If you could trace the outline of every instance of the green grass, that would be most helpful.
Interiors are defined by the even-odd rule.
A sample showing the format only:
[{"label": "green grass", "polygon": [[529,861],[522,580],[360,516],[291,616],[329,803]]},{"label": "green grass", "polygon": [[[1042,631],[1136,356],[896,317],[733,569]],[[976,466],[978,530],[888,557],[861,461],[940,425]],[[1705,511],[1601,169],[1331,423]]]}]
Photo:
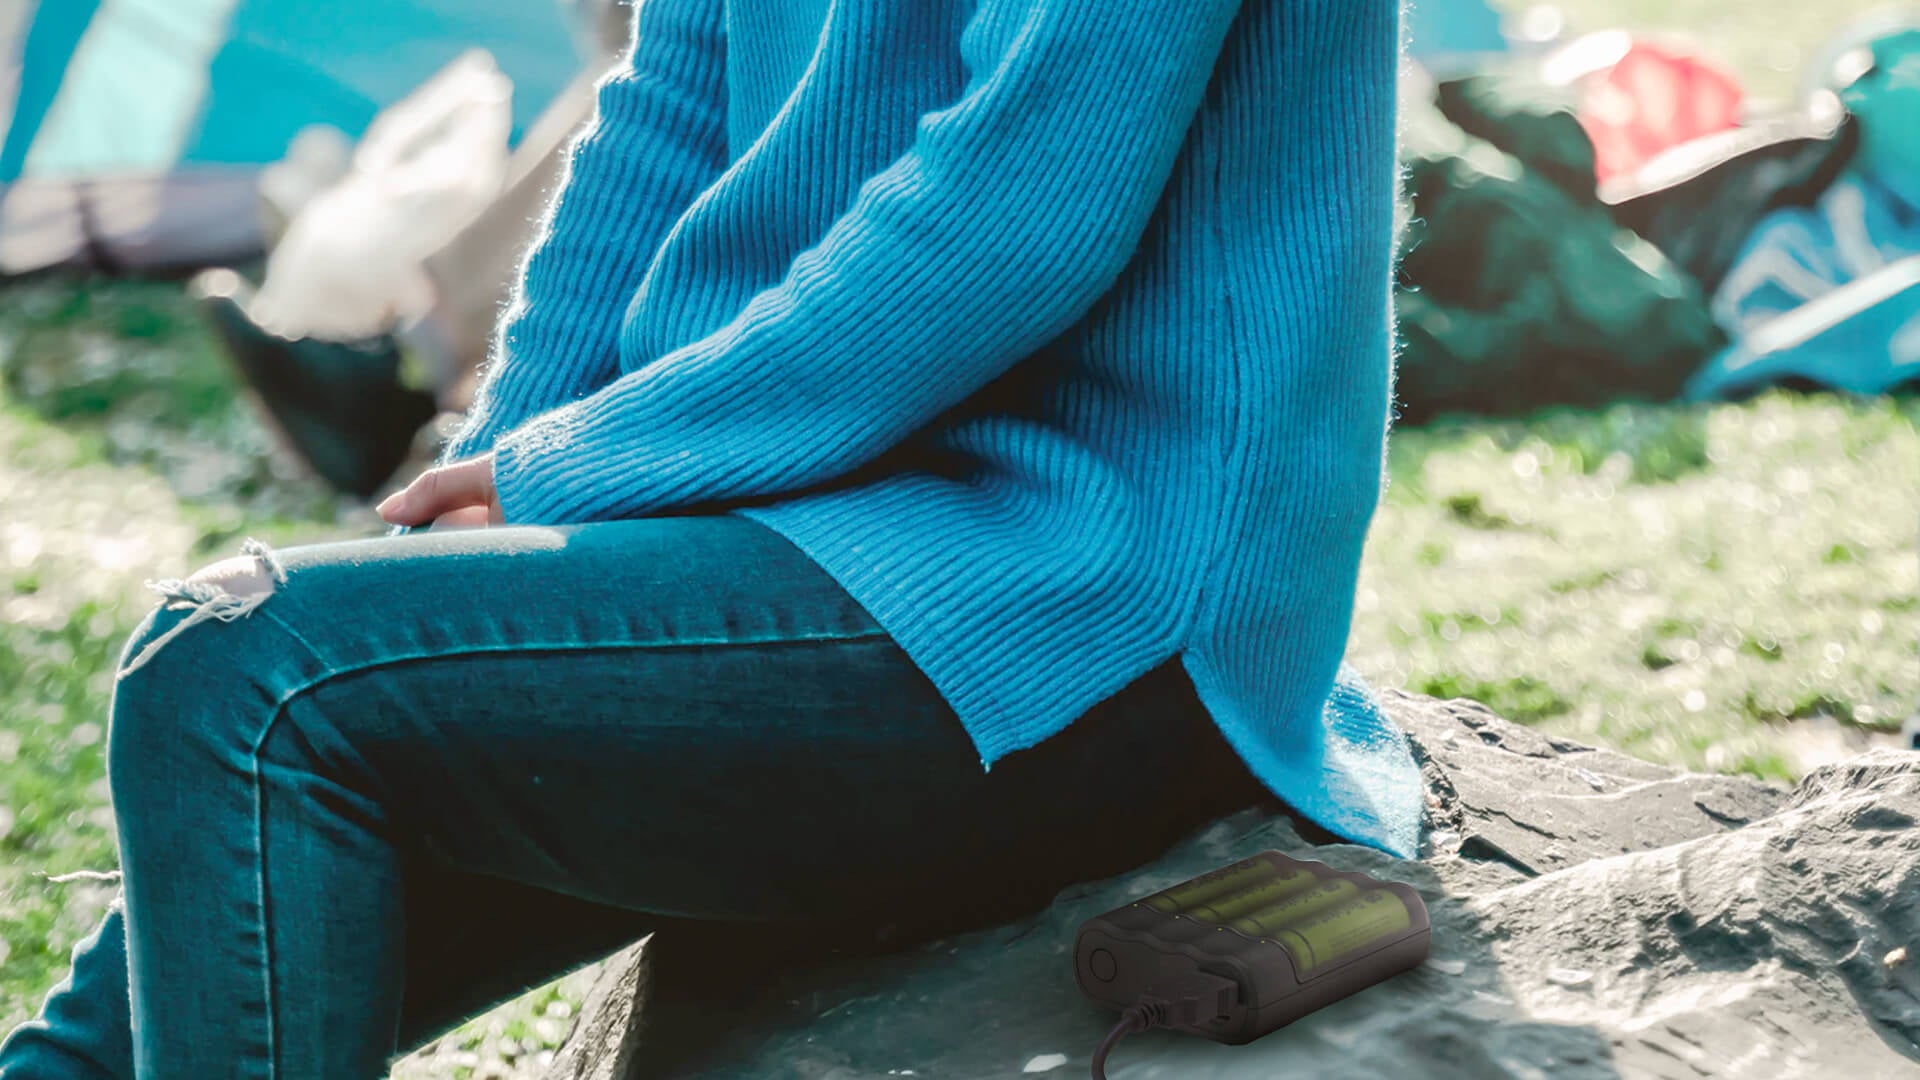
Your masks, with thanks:
[{"label": "green grass", "polygon": [[1368,550],[1349,659],[1379,684],[1481,700],[1510,718],[1654,759],[1701,768],[1785,778],[1847,746],[1891,734],[1920,698],[1920,439],[1914,423],[1920,403],[1773,395],[1736,407],[1619,406],[1597,414],[1549,413],[1525,421],[1457,423],[1398,433],[1390,455],[1391,482]]},{"label": "green grass", "polygon": [[[1377,684],[1478,698],[1510,717],[1666,762],[1781,777],[1891,731],[1920,699],[1920,441],[1915,403],[1773,396],[1735,407],[1620,407],[1595,414],[1551,413],[1521,421],[1454,423],[1396,433],[1389,489],[1366,557],[1350,659]],[[270,451],[270,439],[235,395],[228,371],[174,285],[48,282],[0,288],[0,1031],[31,1014],[113,892],[99,881],[50,882],[49,876],[114,866],[102,754],[112,658],[151,600],[140,584],[233,553],[246,534],[281,544],[378,531],[366,508],[340,505]],[[1790,89],[1788,40],[1810,46],[1867,2],[1736,4],[1722,0],[1580,0],[1563,5],[1580,25],[1687,26],[1769,94]],[[400,1070],[403,1077],[533,1076],[562,1033],[585,982],[578,975],[469,1025]]]}]

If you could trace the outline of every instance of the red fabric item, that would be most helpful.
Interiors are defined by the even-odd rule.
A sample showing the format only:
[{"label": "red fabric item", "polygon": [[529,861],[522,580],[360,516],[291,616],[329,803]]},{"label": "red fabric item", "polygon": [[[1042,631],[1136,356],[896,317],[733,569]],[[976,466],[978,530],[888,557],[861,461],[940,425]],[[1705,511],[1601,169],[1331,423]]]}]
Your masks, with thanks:
[{"label": "red fabric item", "polygon": [[1577,114],[1594,145],[1598,181],[1633,173],[1662,151],[1690,140],[1738,126],[1744,91],[1734,76],[1705,59],[1645,42],[1635,42],[1612,68],[1588,81]]}]

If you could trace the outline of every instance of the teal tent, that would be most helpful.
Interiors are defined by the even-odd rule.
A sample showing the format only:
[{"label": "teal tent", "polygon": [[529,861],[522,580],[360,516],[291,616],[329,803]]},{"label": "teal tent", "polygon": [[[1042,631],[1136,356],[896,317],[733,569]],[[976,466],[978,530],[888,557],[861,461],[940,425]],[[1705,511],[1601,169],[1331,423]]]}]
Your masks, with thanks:
[{"label": "teal tent", "polygon": [[261,243],[252,199],[257,169],[282,157],[295,133],[309,124],[328,124],[356,138],[380,109],[400,98],[468,48],[485,48],[513,83],[516,136],[578,71],[583,60],[564,9],[554,0],[29,0],[0,7],[0,240],[0,276],[74,264],[138,270],[181,269],[256,255]]},{"label": "teal tent", "polygon": [[1507,48],[1500,17],[1486,0],[1407,0],[1402,10],[1410,55],[1439,75],[1453,75],[1482,68],[1489,56],[1506,52]]}]

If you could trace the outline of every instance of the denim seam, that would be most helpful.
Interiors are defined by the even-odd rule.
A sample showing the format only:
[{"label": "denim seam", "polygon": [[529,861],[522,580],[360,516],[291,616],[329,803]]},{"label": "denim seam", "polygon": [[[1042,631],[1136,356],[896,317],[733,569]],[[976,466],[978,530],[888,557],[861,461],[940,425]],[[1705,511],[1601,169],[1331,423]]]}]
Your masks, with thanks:
[{"label": "denim seam", "polygon": [[286,620],[279,618],[271,611],[261,611],[262,616],[279,627],[302,646],[315,661],[323,667],[330,666],[319,648],[310,641]]},{"label": "denim seam", "polygon": [[520,641],[497,644],[465,645],[394,654],[333,669],[333,664],[309,641],[273,612],[262,609],[259,613],[283,629],[310,652],[316,661],[331,670],[321,680],[336,674],[347,674],[394,663],[454,656],[517,652],[611,651],[616,650],[667,652],[692,648],[733,647],[761,647],[839,642],[894,641],[884,629],[843,633],[768,636],[748,638],[709,638],[666,641],[616,640],[585,643],[570,641],[543,643]]},{"label": "denim seam", "polygon": [[276,706],[249,754],[255,815],[255,863],[257,918],[265,1024],[266,1080],[272,1080],[279,1072],[276,987],[274,977],[273,953],[269,929],[271,917],[266,879],[266,852],[265,789],[260,751],[285,712],[285,701]]},{"label": "denim seam", "polygon": [[[663,642],[625,641],[539,643],[523,642],[461,646],[392,654],[378,658],[336,667],[284,620],[272,612],[262,609],[259,613],[284,630],[309,651],[326,672],[295,687],[276,703],[276,709],[281,709],[294,698],[334,678],[396,664],[452,657],[521,652],[581,652],[604,651],[667,652],[693,648],[734,647],[772,647],[829,643],[852,643],[894,640],[885,630],[861,631],[845,634],[680,640]],[[256,749],[263,744],[268,731],[263,731]]]}]

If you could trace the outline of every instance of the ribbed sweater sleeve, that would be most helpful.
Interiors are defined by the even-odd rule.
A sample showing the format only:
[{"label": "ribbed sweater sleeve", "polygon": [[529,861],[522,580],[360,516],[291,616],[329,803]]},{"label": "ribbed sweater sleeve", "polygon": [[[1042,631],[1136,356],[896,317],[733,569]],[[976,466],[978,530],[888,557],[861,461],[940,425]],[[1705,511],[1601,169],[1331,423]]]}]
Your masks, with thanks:
[{"label": "ribbed sweater sleeve", "polygon": [[[1075,323],[1119,277],[1147,226],[1200,102],[1240,0],[981,0],[961,35],[967,86],[951,105],[923,116],[907,152],[863,185],[851,206],[787,272],[721,329],[512,430],[495,443],[494,477],[508,522],[549,523],[629,517],[714,499],[778,494],[830,479],[873,459]],[[565,229],[606,228],[612,176],[602,173],[572,185]]]},{"label": "ribbed sweater sleeve", "polygon": [[558,196],[549,206],[496,330],[488,366],[464,425],[441,451],[442,462],[487,451],[499,434],[537,413],[590,393],[609,382],[618,370],[617,338],[624,306],[583,300],[635,292],[660,242],[675,221],[726,165],[724,0],[644,0],[634,21],[635,37],[623,60],[596,86],[596,116],[571,145]]}]

